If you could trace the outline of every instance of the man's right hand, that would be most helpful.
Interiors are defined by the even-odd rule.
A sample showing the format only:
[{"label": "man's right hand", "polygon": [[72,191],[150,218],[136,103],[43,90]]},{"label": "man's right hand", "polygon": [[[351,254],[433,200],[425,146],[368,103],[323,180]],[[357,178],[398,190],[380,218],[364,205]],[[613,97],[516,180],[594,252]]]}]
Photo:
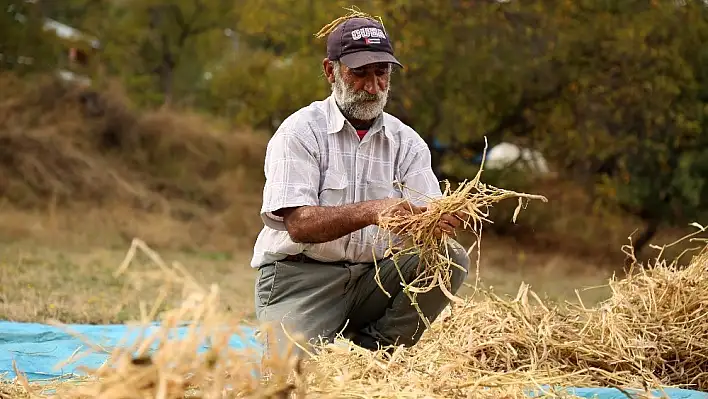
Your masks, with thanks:
[{"label": "man's right hand", "polygon": [[[393,217],[405,217],[406,215],[419,214],[424,212],[429,208],[425,206],[416,206],[404,199],[391,198],[371,201],[373,214],[372,217],[372,224],[380,226],[383,219]],[[435,229],[434,234],[437,238],[441,238],[443,234],[453,237],[457,235],[456,230],[462,226],[464,220],[469,220],[470,217],[461,212],[453,214],[443,214],[438,225]],[[394,231],[397,235],[401,231]]]},{"label": "man's right hand", "polygon": [[387,199],[383,199],[371,201],[372,205],[371,210],[373,224],[380,225],[383,219],[393,217],[403,217],[407,215],[419,214],[425,211],[427,207],[416,206],[404,199],[398,198],[389,198]]}]

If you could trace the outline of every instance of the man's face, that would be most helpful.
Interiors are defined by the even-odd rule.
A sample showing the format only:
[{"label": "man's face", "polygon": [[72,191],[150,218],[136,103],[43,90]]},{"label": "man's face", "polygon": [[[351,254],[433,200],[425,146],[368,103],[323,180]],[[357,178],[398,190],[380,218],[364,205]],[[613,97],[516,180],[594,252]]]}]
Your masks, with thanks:
[{"label": "man's face", "polygon": [[335,97],[345,116],[349,118],[365,121],[374,119],[382,113],[387,102],[390,85],[390,79],[391,65],[386,63],[373,64],[354,69],[349,68],[342,63],[332,65],[331,72],[327,70],[329,80],[332,84],[332,89]]}]

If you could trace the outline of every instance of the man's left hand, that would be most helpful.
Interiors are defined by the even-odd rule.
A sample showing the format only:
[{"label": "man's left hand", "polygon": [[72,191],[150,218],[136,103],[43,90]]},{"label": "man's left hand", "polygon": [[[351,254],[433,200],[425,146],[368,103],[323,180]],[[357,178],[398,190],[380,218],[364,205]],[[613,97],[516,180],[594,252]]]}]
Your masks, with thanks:
[{"label": "man's left hand", "polygon": [[457,234],[456,230],[463,225],[463,220],[467,220],[469,217],[461,211],[457,212],[452,214],[443,214],[434,232],[434,233],[437,238],[441,238],[443,233],[447,234],[447,235],[455,238]]}]

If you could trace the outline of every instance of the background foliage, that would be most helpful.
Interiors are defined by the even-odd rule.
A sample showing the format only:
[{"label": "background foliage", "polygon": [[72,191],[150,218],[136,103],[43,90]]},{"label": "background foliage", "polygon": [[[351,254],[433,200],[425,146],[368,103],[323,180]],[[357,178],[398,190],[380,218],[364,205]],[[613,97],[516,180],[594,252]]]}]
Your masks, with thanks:
[{"label": "background foliage", "polygon": [[[553,186],[560,187],[569,182],[582,190],[587,201],[575,211],[617,210],[643,221],[644,235],[638,239],[641,247],[662,224],[684,226],[705,216],[708,198],[708,136],[705,132],[708,90],[708,10],[702,1],[594,0],[559,1],[539,0],[497,2],[493,1],[372,0],[358,3],[359,9],[382,17],[405,68],[396,72],[388,110],[412,126],[436,149],[433,166],[445,177],[458,180],[472,177],[486,137],[491,145],[505,141],[542,151],[554,171]],[[34,2],[1,0],[0,5],[0,67],[26,73],[52,70],[66,43],[58,43],[42,31],[42,19],[52,17],[101,39],[91,78],[98,89],[117,79],[123,84],[134,103],[146,107],[164,106],[187,107],[222,117],[237,125],[272,130],[290,113],[330,92],[320,70],[325,44],[313,35],[325,24],[344,13],[344,1],[230,0],[153,0]],[[490,183],[522,188],[538,187],[549,178],[514,168],[487,175]],[[35,59],[31,66],[16,62],[22,54]]]}]

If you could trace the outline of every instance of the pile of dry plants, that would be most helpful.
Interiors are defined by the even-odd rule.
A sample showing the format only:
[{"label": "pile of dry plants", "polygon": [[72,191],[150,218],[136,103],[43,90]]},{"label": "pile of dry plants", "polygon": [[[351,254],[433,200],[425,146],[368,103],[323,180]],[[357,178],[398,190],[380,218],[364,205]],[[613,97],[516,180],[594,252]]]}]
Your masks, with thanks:
[{"label": "pile of dry plants", "polygon": [[[489,293],[482,299],[468,299],[453,305],[451,313],[435,322],[415,348],[397,348],[392,355],[371,352],[340,342],[322,348],[303,361],[285,354],[261,364],[258,353],[228,348],[226,343],[233,334],[240,334],[241,320],[221,310],[218,287],[202,288],[178,264],[168,265],[139,241],[135,241],[129,259],[141,248],[160,266],[158,272],[140,278],[152,277],[184,290],[184,305],[161,316],[165,328],[126,349],[116,349],[107,364],[97,370],[87,370],[89,378],[53,386],[57,397],[143,398],[224,397],[278,398],[294,394],[298,397],[407,397],[416,398],[525,397],[529,391],[538,390],[552,396],[563,396],[561,390],[551,391],[549,387],[614,387],[639,390],[670,386],[708,390],[708,321],[708,245],[704,246],[686,265],[659,259],[648,267],[637,264],[626,279],[608,281],[613,293],[610,298],[591,309],[581,305],[549,306],[523,284],[516,298],[501,298]],[[195,327],[191,334],[180,340],[167,338],[169,327],[191,322]],[[19,379],[19,383],[34,395],[44,395],[38,388]],[[197,349],[205,342],[211,342],[211,349],[200,354]],[[147,349],[156,339],[161,343],[152,354]],[[145,307],[145,320],[153,313]]]},{"label": "pile of dry plants", "polygon": [[[461,220],[463,229],[474,234],[476,241],[468,250],[468,255],[476,248],[477,252],[475,289],[479,280],[479,265],[481,253],[481,237],[484,223],[492,223],[489,217],[491,208],[496,204],[507,199],[518,198],[518,205],[512,217],[513,223],[524,206],[524,200],[533,200],[549,201],[544,196],[517,192],[494,187],[481,182],[481,174],[485,164],[487,148],[485,138],[485,146],[480,167],[474,179],[463,182],[453,191],[449,182],[445,181],[446,187],[440,198],[429,199],[429,204],[424,212],[412,215],[384,217],[381,222],[380,235],[376,238],[389,244],[385,255],[393,260],[394,265],[398,268],[398,259],[412,254],[417,255],[420,260],[415,279],[411,281],[402,281],[406,293],[416,308],[427,328],[430,328],[430,321],[426,319],[417,306],[416,295],[438,288],[452,301],[459,304],[464,302],[450,292],[451,268],[463,268],[454,262],[449,253],[451,237],[446,234],[439,238],[435,232],[444,215],[457,215]],[[410,189],[401,184],[401,188],[404,192]],[[380,267],[376,263],[377,275]],[[380,288],[390,296],[380,284]]]}]

